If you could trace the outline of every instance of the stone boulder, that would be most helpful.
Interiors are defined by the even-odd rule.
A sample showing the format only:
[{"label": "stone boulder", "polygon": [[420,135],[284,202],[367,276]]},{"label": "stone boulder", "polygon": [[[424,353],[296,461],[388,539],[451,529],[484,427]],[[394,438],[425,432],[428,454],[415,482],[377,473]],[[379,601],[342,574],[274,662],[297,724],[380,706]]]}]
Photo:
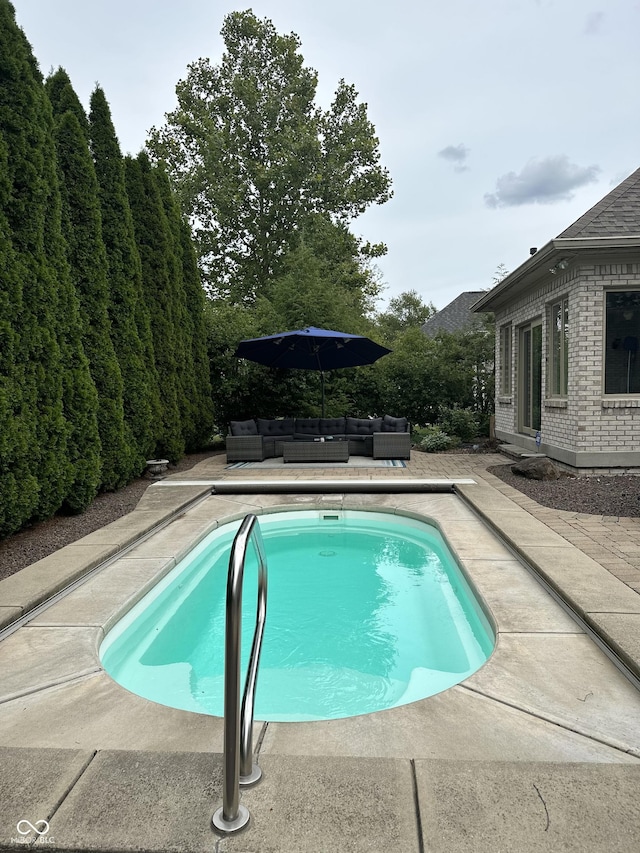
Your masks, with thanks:
[{"label": "stone boulder", "polygon": [[546,457],[529,457],[512,465],[510,470],[514,473],[530,479],[545,481],[550,480],[556,480],[565,475],[565,472],[556,465],[553,461]]}]

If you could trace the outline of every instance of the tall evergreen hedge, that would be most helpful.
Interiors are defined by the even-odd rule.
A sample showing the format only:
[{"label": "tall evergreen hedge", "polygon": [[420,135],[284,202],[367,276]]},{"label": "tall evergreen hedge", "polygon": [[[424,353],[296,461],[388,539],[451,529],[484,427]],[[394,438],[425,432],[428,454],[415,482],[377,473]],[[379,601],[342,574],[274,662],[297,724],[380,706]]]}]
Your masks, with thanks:
[{"label": "tall evergreen hedge", "polygon": [[16,23],[13,7],[7,0],[0,0],[0,128],[3,136],[2,205],[0,228],[6,228],[2,262],[8,266],[0,281],[12,331],[7,336],[13,354],[11,367],[3,369],[1,393],[8,401],[11,425],[0,424],[6,449],[0,461],[0,481],[9,488],[4,498],[0,531],[5,535],[31,519],[48,517],[66,502],[74,509],[84,506],[96,489],[96,460],[99,456],[96,416],[96,395],[82,346],[78,304],[71,284],[61,229],[61,206],[53,134],[53,117],[41,76],[25,36]]},{"label": "tall evergreen hedge", "polygon": [[131,473],[131,461],[125,433],[122,376],[111,337],[111,325],[108,312],[109,290],[107,275],[107,257],[102,234],[102,223],[94,163],[89,150],[87,118],[66,72],[60,69],[46,80],[46,88],[54,110],[56,143],[63,201],[63,225],[72,277],[79,298],[83,325],[83,344],[98,395],[98,424],[101,446],[101,489],[112,490],[126,483]]},{"label": "tall evergreen hedge", "polygon": [[178,371],[185,368],[179,361],[178,294],[175,280],[171,277],[172,267],[170,236],[168,225],[157,186],[151,172],[151,166],[147,156],[142,153],[136,159],[125,157],[126,185],[133,217],[135,235],[141,261],[144,298],[151,314],[154,352],[162,403],[155,455],[175,461],[183,454],[185,445],[182,435],[179,401],[181,393]]},{"label": "tall evergreen hedge", "polygon": [[116,489],[143,471],[147,457],[162,455],[176,461],[186,449],[195,450],[209,437],[212,419],[202,292],[190,231],[181,216],[165,174],[151,165],[145,153],[127,163],[128,191],[123,160],[104,93],[96,87],[87,117],[66,73],[60,68],[45,84],[9,0],[0,0],[0,538],[59,510],[82,512],[100,489]]},{"label": "tall evergreen hedge", "polygon": [[91,147],[98,181],[103,237],[107,253],[109,285],[110,289],[109,310],[113,341],[124,383],[123,399],[129,461],[129,479],[144,470],[146,460],[154,455],[161,409],[148,310],[143,298],[141,263],[135,240],[133,221],[125,184],[124,164],[106,98],[101,88],[97,86],[91,97],[89,118]]},{"label": "tall evergreen hedge", "polygon": [[179,372],[180,392],[178,401],[180,409],[183,438],[188,451],[200,449],[212,435],[213,415],[204,311],[204,294],[197,265],[197,259],[189,228],[180,211],[176,196],[172,190],[166,173],[160,166],[154,166],[151,173],[156,182],[162,201],[170,236],[169,266],[176,296],[177,358],[184,367]]},{"label": "tall evergreen hedge", "polygon": [[[9,524],[15,529],[49,505],[53,511],[61,504],[67,486],[69,465],[66,453],[66,426],[63,414],[60,352],[53,325],[53,306],[56,300],[54,276],[44,256],[44,230],[45,206],[50,189],[47,185],[46,119],[43,109],[41,80],[26,39],[15,23],[12,5],[0,1],[0,120],[6,151],[3,173],[6,179],[3,209],[12,245],[8,286],[14,290],[10,298],[14,309],[11,313],[13,340],[12,376],[10,401],[15,438],[0,461],[4,474],[15,478],[25,489],[18,505],[4,510],[12,520]],[[53,477],[45,495],[41,495],[41,470]],[[51,440],[41,448],[41,437],[48,434]],[[3,290],[8,280],[2,275]]]},{"label": "tall evergreen hedge", "polygon": [[74,89],[67,72],[60,66],[57,71],[51,73],[45,81],[45,87],[54,112],[54,117],[59,119],[67,112],[73,113],[78,121],[88,144],[89,136],[89,121],[86,113]]},{"label": "tall evergreen hedge", "polygon": [[192,238],[191,230],[186,220],[182,218],[180,224],[180,237],[182,248],[182,264],[185,301],[190,325],[191,349],[193,364],[194,389],[192,393],[193,409],[193,434],[186,437],[188,451],[202,448],[211,437],[213,426],[214,414],[208,350],[208,334],[205,316],[205,299],[195,247]]},{"label": "tall evergreen hedge", "polygon": [[[66,244],[62,237],[62,215],[59,203],[56,218],[51,217],[50,230],[45,243],[45,253],[58,270],[57,307],[57,317],[55,321],[61,355],[63,411],[68,426],[67,443],[67,455],[70,465],[69,484],[63,498],[62,506],[66,512],[80,513],[87,508],[98,492],[101,469],[101,447],[97,419],[98,397],[83,344],[83,333],[84,325],[81,319],[78,297],[72,282],[66,252]],[[47,517],[51,513],[47,510],[42,517]]]},{"label": "tall evergreen hedge", "polygon": [[33,513],[37,504],[39,488],[28,437],[24,430],[23,406],[25,397],[21,384],[24,366],[19,363],[17,357],[20,347],[18,318],[22,303],[22,284],[19,274],[18,260],[11,241],[11,231],[6,213],[10,201],[11,185],[8,175],[8,150],[3,137],[0,132],[0,267],[2,271],[0,278],[0,536],[6,535],[18,529]]}]

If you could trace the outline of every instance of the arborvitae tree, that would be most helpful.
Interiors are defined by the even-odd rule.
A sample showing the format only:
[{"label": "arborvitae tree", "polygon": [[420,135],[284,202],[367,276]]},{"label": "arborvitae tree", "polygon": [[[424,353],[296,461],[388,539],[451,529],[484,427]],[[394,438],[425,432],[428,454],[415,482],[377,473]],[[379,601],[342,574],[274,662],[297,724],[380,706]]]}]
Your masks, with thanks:
[{"label": "arborvitae tree", "polygon": [[63,68],[59,68],[56,72],[50,74],[45,83],[46,90],[53,108],[54,116],[58,118],[69,112],[75,115],[88,142],[89,136],[89,121],[85,111],[71,83],[69,76]]},{"label": "arborvitae tree", "polygon": [[151,167],[147,154],[143,152],[138,158],[147,182],[152,181],[162,208],[165,227],[166,242],[166,263],[170,286],[173,311],[174,349],[175,359],[180,368],[177,374],[177,402],[184,446],[191,445],[194,428],[193,393],[194,389],[194,377],[189,336],[189,320],[186,308],[182,274],[182,249],[178,224],[175,219],[173,201],[170,186],[162,181],[162,172],[158,167]]},{"label": "arborvitae tree", "polygon": [[147,154],[141,153],[137,159],[125,157],[126,185],[133,217],[136,239],[142,265],[143,293],[153,319],[152,326],[155,360],[162,396],[162,408],[160,420],[160,431],[157,437],[156,454],[175,462],[183,454],[185,446],[182,432],[179,400],[183,395],[178,372],[186,369],[181,357],[183,348],[178,345],[181,336],[179,303],[181,282],[175,280],[176,265],[172,256],[171,234],[158,189]]},{"label": "arborvitae tree", "polygon": [[[11,416],[0,425],[3,432],[11,422],[14,439],[0,459],[4,481],[13,477],[25,479],[26,488],[19,505],[8,506],[4,534],[12,532],[36,514],[39,506],[41,476],[51,474],[56,484],[51,512],[61,504],[66,487],[69,467],[66,452],[66,425],[63,417],[60,354],[53,326],[52,305],[55,300],[55,282],[47,265],[42,245],[47,189],[42,173],[46,151],[46,127],[42,111],[42,83],[28,43],[15,22],[13,7],[5,0],[0,0],[0,126],[4,136],[6,156],[3,165],[3,212],[13,248],[10,276],[0,278],[3,290],[9,287],[8,299],[13,336]],[[61,489],[57,488],[60,479],[54,473],[56,456],[63,469]],[[50,439],[41,448],[41,438]]]},{"label": "arborvitae tree", "polygon": [[100,482],[101,460],[101,449],[97,419],[98,395],[90,372],[89,363],[83,348],[83,328],[78,297],[72,282],[66,251],[66,245],[62,237],[62,216],[59,196],[55,215],[51,212],[45,234],[45,251],[58,273],[58,295],[56,328],[58,333],[62,364],[63,409],[68,425],[67,453],[71,466],[70,482],[64,497],[63,505],[66,512],[84,512],[96,495]]},{"label": "arborvitae tree", "polygon": [[187,450],[201,449],[211,437],[213,426],[213,404],[207,339],[208,335],[205,314],[205,298],[198,266],[197,255],[192,239],[191,229],[185,219],[181,219],[180,226],[182,253],[183,282],[188,316],[192,324],[191,343],[195,388],[193,393],[194,423],[194,435],[187,439]]},{"label": "arborvitae tree", "polygon": [[13,250],[9,275],[2,277],[2,287],[13,291],[8,299],[16,299],[12,321],[13,366],[12,433],[20,442],[9,441],[8,453],[0,459],[4,480],[7,474],[23,477],[25,494],[20,496],[20,509],[11,508],[5,533],[31,518],[45,518],[57,510],[66,498],[75,509],[86,504],[95,488],[97,441],[96,396],[81,343],[79,309],[69,276],[61,227],[61,206],[53,134],[53,117],[41,76],[27,40],[15,22],[13,6],[6,0],[0,0],[0,125],[5,143],[3,215]]},{"label": "arborvitae tree", "polygon": [[33,513],[37,504],[39,489],[28,438],[23,429],[23,389],[21,384],[24,368],[17,358],[19,348],[18,319],[22,305],[22,286],[18,271],[18,260],[12,246],[6,211],[10,198],[11,185],[8,178],[8,155],[3,136],[0,131],[0,267],[2,271],[0,278],[0,538],[18,529]]},{"label": "arborvitae tree", "polygon": [[135,240],[133,222],[125,185],[124,164],[111,118],[109,107],[102,89],[98,86],[92,95],[89,116],[91,145],[99,188],[103,237],[107,252],[110,293],[109,310],[113,340],[124,383],[124,408],[130,459],[130,477],[142,472],[146,460],[154,453],[156,441],[156,427],[159,420],[160,406],[151,339],[149,315],[143,300],[141,266]]},{"label": "arborvitae tree", "polygon": [[125,433],[122,376],[111,337],[111,326],[108,313],[109,291],[107,277],[107,257],[102,235],[102,225],[95,168],[88,146],[88,120],[65,71],[60,69],[46,81],[46,88],[53,106],[56,126],[55,134],[63,204],[63,225],[72,277],[79,298],[83,325],[83,344],[98,395],[98,426],[101,444],[101,489],[112,490],[126,483],[131,474],[131,461]]},{"label": "arborvitae tree", "polygon": [[171,253],[168,259],[170,275],[174,285],[174,291],[177,298],[177,356],[183,367],[178,374],[182,392],[178,401],[180,408],[183,434],[187,451],[193,451],[201,448],[212,435],[213,416],[207,350],[207,337],[204,319],[204,295],[197,266],[197,259],[189,228],[181,214],[175,194],[172,190],[166,172],[159,166],[151,169],[161,197],[171,237]]}]

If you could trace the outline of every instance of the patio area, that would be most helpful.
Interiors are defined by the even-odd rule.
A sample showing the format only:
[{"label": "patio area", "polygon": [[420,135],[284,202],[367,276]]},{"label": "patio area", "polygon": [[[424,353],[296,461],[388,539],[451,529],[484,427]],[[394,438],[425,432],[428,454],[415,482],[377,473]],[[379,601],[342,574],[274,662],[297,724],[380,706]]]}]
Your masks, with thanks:
[{"label": "patio area", "polygon": [[[22,838],[37,843],[36,833],[19,834],[17,823],[47,821],[46,839],[59,850],[250,851],[522,851],[553,850],[627,851],[640,846],[640,693],[589,635],[598,633],[634,677],[640,677],[640,522],[545,510],[485,470],[508,460],[497,454],[433,455],[414,452],[404,468],[296,467],[227,469],[224,456],[215,456],[190,471],[151,484],[135,512],[0,583],[0,626],[13,620],[95,566],[107,561],[90,579],[0,641],[0,849],[14,849]],[[322,723],[255,723],[254,742],[265,781],[241,796],[252,815],[249,827],[237,836],[221,838],[209,828],[211,814],[221,801],[222,720],[156,705],[124,691],[103,672],[96,653],[103,635],[124,611],[172,567],[192,545],[220,522],[291,506],[380,510],[434,519],[489,608],[499,632],[495,652],[486,665],[460,685],[428,699],[373,714]],[[455,493],[437,491],[451,483]]]}]

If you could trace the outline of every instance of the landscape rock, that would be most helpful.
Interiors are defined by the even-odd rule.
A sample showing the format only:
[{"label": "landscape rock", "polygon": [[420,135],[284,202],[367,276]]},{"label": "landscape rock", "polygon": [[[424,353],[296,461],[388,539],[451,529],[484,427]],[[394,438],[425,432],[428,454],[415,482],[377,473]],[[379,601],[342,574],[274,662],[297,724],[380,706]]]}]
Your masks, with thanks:
[{"label": "landscape rock", "polygon": [[546,457],[530,457],[516,463],[511,466],[512,472],[530,479],[543,481],[560,479],[566,473],[556,465],[553,461]]}]

